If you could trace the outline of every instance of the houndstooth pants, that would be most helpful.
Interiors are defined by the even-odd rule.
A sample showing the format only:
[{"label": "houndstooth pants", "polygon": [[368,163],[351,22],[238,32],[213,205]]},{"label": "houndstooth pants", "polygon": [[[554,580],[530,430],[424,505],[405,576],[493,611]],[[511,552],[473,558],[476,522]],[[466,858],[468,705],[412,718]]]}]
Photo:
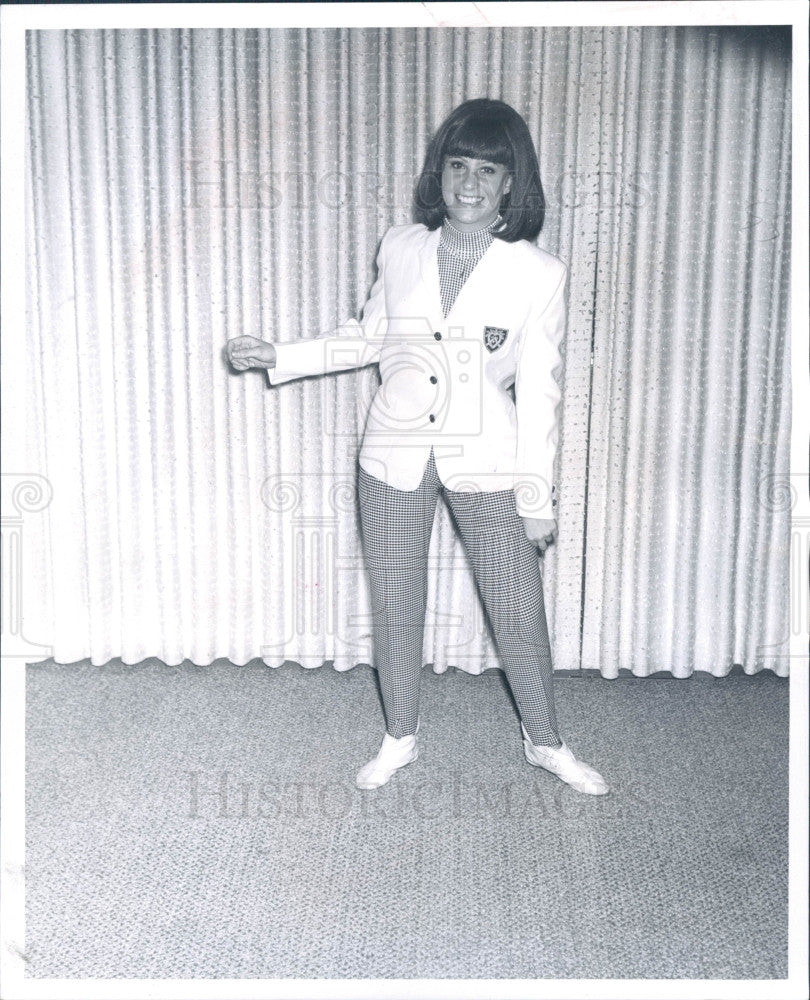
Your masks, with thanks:
[{"label": "houndstooth pants", "polygon": [[398,738],[415,732],[417,727],[427,582],[427,557],[437,498],[441,491],[446,499],[466,547],[503,666],[524,725],[533,744],[560,747],[552,693],[552,663],[537,550],[526,534],[511,490],[492,492],[454,492],[446,489],[438,478],[432,449],[420,486],[414,491],[397,490],[359,468],[359,495],[364,552],[369,573],[373,614],[375,655],[389,735]]}]

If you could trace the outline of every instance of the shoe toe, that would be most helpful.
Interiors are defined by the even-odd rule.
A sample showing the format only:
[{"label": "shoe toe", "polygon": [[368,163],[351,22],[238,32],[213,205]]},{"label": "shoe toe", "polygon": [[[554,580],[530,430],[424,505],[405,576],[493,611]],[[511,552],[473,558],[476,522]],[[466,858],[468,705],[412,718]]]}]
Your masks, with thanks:
[{"label": "shoe toe", "polygon": [[577,760],[570,770],[569,776],[561,775],[564,780],[577,790],[585,794],[598,795],[606,794],[609,790],[609,786],[602,776],[593,768]]},{"label": "shoe toe", "polygon": [[377,788],[389,781],[390,775],[383,775],[376,771],[367,771],[363,769],[358,774],[356,778],[356,787],[363,790],[369,790]]},{"label": "shoe toe", "polygon": [[581,793],[593,795],[603,795],[609,793],[609,786],[602,776],[593,768],[577,759],[569,748],[564,744],[560,751],[534,746],[524,740],[524,751],[527,760],[534,765],[542,767],[557,776],[564,782]]},{"label": "shoe toe", "polygon": [[358,788],[367,789],[378,787],[387,780],[380,772],[376,765],[376,760],[373,760],[361,768],[356,777],[356,784]]},{"label": "shoe toe", "polygon": [[579,777],[575,778],[568,782],[576,790],[582,793],[598,796],[609,793],[609,787],[602,777],[596,771],[591,774],[585,772]]},{"label": "shoe toe", "polygon": [[366,790],[377,788],[387,783],[396,771],[402,767],[416,760],[418,756],[418,748],[414,745],[403,754],[401,750],[397,755],[384,744],[384,750],[361,769],[356,776],[356,787]]}]

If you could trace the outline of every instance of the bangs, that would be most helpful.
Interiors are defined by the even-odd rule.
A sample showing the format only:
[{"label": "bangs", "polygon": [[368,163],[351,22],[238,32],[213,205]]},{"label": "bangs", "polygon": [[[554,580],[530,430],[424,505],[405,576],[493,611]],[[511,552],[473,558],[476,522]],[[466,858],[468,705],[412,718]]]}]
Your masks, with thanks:
[{"label": "bangs", "polygon": [[499,122],[479,119],[469,119],[459,124],[459,128],[448,136],[444,155],[454,155],[483,160],[504,165],[510,170],[514,170],[512,147],[505,130]]}]

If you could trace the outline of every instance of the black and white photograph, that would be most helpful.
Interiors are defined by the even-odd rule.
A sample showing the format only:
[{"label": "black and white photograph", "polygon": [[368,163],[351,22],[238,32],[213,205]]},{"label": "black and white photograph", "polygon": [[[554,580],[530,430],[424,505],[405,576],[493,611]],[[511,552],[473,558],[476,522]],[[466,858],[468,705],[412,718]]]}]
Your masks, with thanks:
[{"label": "black and white photograph", "polygon": [[808,325],[807,5],[790,0],[761,3],[353,3],[3,4],[2,16],[2,973],[4,998],[302,998],[805,997],[807,988],[808,561],[810,557]]}]

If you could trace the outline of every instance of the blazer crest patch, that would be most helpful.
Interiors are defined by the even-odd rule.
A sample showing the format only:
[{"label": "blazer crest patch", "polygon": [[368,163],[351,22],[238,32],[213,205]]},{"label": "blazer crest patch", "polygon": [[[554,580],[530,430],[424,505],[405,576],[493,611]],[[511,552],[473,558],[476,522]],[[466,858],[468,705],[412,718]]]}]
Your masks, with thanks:
[{"label": "blazer crest patch", "polygon": [[507,329],[489,326],[484,326],[484,342],[486,347],[489,352],[493,352],[502,346],[505,341],[509,331]]}]

